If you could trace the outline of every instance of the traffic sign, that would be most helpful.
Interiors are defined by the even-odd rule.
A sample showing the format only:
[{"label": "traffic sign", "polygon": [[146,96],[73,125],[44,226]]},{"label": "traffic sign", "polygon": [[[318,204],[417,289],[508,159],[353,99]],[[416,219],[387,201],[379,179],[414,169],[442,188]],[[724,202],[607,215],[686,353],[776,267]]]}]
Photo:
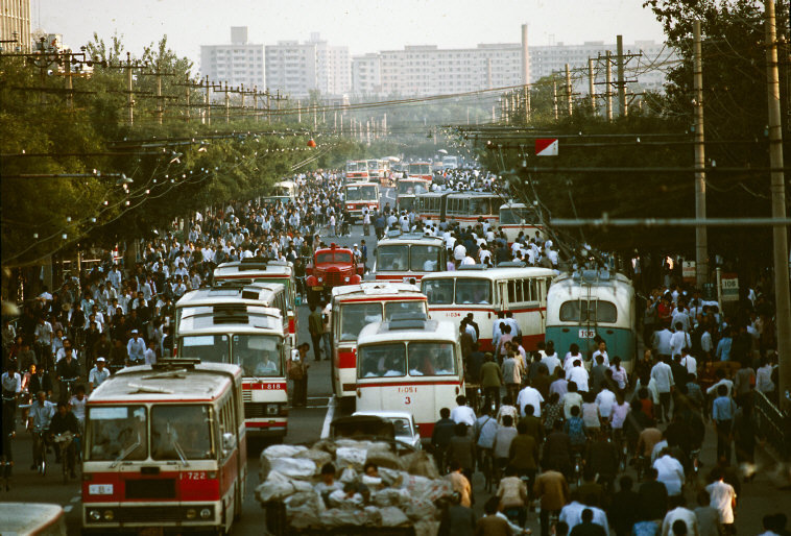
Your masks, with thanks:
[{"label": "traffic sign", "polygon": [[535,152],[537,156],[558,156],[558,139],[535,139]]}]

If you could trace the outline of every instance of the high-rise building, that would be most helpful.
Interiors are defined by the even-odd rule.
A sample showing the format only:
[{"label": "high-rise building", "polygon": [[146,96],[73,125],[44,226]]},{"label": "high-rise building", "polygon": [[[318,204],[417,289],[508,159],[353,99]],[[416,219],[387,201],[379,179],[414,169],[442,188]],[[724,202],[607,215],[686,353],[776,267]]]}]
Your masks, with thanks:
[{"label": "high-rise building", "polygon": [[357,94],[362,95],[374,95],[382,93],[381,60],[380,54],[376,53],[368,53],[364,55],[352,57],[352,87]]},{"label": "high-rise building", "polygon": [[202,77],[207,76],[211,82],[227,83],[230,87],[243,85],[248,88],[254,87],[263,90],[265,81],[264,74],[264,47],[260,44],[248,44],[247,27],[231,27],[231,44],[223,45],[207,45],[201,46],[201,63],[200,70]]},{"label": "high-rise building", "polygon": [[31,35],[31,0],[0,0],[0,40],[5,41],[4,43],[0,43],[4,50],[16,51],[18,47],[19,52],[29,52],[32,46]]},{"label": "high-rise building", "polygon": [[266,78],[268,90],[290,95],[295,98],[306,98],[311,90],[317,90],[324,96],[338,96],[348,93],[351,88],[350,58],[348,48],[344,46],[332,46],[320,38],[319,33],[312,33],[310,40],[303,43],[295,41],[280,41],[275,45],[265,46],[266,62]]}]

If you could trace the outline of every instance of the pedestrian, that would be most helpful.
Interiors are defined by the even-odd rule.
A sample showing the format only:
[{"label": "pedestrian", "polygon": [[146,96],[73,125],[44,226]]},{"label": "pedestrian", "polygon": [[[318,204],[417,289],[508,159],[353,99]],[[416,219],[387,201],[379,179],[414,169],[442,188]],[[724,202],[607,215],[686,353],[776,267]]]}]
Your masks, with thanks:
[{"label": "pedestrian", "polygon": [[295,407],[303,407],[307,406],[307,388],[309,364],[307,362],[307,354],[310,349],[310,345],[304,342],[293,350],[288,369],[289,378],[293,381],[293,392],[292,405]]},{"label": "pedestrian", "polygon": [[633,490],[633,481],[631,477],[627,475],[623,475],[619,481],[620,490],[613,496],[608,513],[609,519],[617,535],[623,536],[632,535],[632,528],[637,519],[637,515],[640,503],[640,497],[638,493]]},{"label": "pedestrian", "polygon": [[463,471],[461,464],[457,460],[452,460],[449,466],[450,472],[446,477],[451,483],[453,491],[459,494],[460,498],[459,505],[469,508],[471,507],[472,497],[472,489],[470,481]]},{"label": "pedestrian", "polygon": [[450,442],[454,435],[456,423],[450,419],[451,411],[445,407],[440,409],[440,419],[434,425],[431,442],[432,449],[436,463],[441,474],[445,474],[447,459],[448,449]]},{"label": "pedestrian", "polygon": [[95,389],[110,376],[110,372],[106,367],[106,360],[103,356],[99,356],[96,360],[96,366],[89,372],[89,390],[91,393]]},{"label": "pedestrian", "polygon": [[489,408],[493,407],[497,409],[500,405],[500,390],[503,383],[503,377],[501,369],[494,360],[492,353],[488,352],[485,355],[485,361],[480,370],[481,385],[485,399],[485,406]]},{"label": "pedestrian", "polygon": [[569,535],[574,536],[603,535],[607,535],[605,528],[601,525],[593,522],[593,512],[591,508],[585,508],[581,514],[581,523],[573,527]]},{"label": "pedestrian", "polygon": [[508,521],[498,515],[498,507],[499,501],[497,497],[492,497],[485,505],[485,516],[479,519],[476,525],[476,529],[475,534],[481,536],[500,536],[512,534]]},{"label": "pedestrian", "polygon": [[461,467],[461,471],[470,482],[472,482],[472,477],[475,466],[476,455],[475,450],[475,443],[472,438],[468,433],[468,427],[464,422],[455,423],[454,430],[454,434],[451,438],[448,445],[448,460],[456,463]]},{"label": "pedestrian", "polygon": [[734,509],[736,506],[737,494],[732,486],[724,482],[724,474],[721,468],[717,467],[713,469],[712,475],[713,481],[704,488],[710,496],[710,506],[718,510],[722,527],[725,535],[737,535],[735,525]]},{"label": "pedestrian", "polygon": [[309,317],[309,331],[312,342],[314,354],[314,361],[317,362],[321,361],[321,341],[323,329],[322,316],[316,304],[309,305],[310,312]]},{"label": "pedestrian", "polygon": [[444,511],[441,520],[438,535],[446,535],[450,536],[465,535],[475,535],[477,523],[475,514],[472,508],[461,505],[462,497],[460,493],[456,492],[451,496],[450,503]]},{"label": "pedestrian", "polygon": [[736,409],[734,401],[728,395],[728,388],[724,385],[720,385],[717,390],[718,396],[713,402],[712,411],[712,417],[717,437],[717,458],[724,457],[728,463],[731,459],[731,441],[733,417]]},{"label": "pedestrian", "polygon": [[526,507],[528,500],[527,488],[525,483],[518,476],[519,470],[509,463],[504,470],[505,477],[501,479],[495,496],[500,500],[500,508],[505,514],[516,513],[518,524],[521,528],[525,526],[526,516]]},{"label": "pedestrian", "polygon": [[[570,501],[571,497],[569,487],[563,473],[560,472],[558,467],[552,464],[543,464],[544,470],[538,477],[534,484],[533,491],[534,498],[539,499],[540,505],[540,519],[541,535],[550,535],[549,521],[551,516],[559,516],[562,508]],[[566,533],[556,532],[560,535],[565,535]]]}]

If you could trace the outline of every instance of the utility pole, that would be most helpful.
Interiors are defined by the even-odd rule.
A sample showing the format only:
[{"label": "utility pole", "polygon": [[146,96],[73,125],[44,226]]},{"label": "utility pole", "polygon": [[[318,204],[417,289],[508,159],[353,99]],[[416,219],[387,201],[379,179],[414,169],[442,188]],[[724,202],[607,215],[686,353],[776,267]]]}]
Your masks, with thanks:
[{"label": "utility pole", "polygon": [[[701,50],[701,29],[699,20],[694,20],[694,91],[695,95],[694,136],[694,167],[698,169],[695,173],[695,210],[696,220],[706,220],[706,175],[703,170],[705,163],[704,115],[703,108],[703,82]],[[696,285],[701,290],[709,277],[707,228],[703,225],[696,227]]]},{"label": "utility pole", "polygon": [[162,126],[163,122],[163,113],[162,90],[162,80],[161,73],[158,68],[155,75],[156,81],[156,92],[157,106],[156,111],[157,123]]},{"label": "utility pole", "polygon": [[568,62],[565,66],[566,97],[567,103],[568,115],[571,117],[573,114],[572,91],[570,69]]},{"label": "utility pole", "polygon": [[188,124],[191,119],[191,82],[188,74],[186,77],[185,89],[186,107],[186,112],[185,119]]},{"label": "utility pole", "polygon": [[297,101],[297,122],[300,123],[301,123],[301,112],[300,101]]},{"label": "utility pole", "polygon": [[[769,120],[768,130],[770,146],[771,187],[772,218],[787,220],[785,206],[785,193],[782,131],[776,31],[775,0],[765,0],[765,19],[768,106]],[[788,264],[789,259],[786,226],[775,226],[773,230],[774,260],[774,279],[776,311],[777,346],[779,362],[779,409],[788,410],[789,403],[786,396],[790,389],[790,294]]]},{"label": "utility pole", "polygon": [[606,117],[609,122],[613,120],[612,86],[612,76],[611,53],[610,51],[606,51],[606,86],[607,90],[606,95]]},{"label": "utility pole", "polygon": [[530,87],[526,84],[524,87],[524,92],[525,114],[525,119],[526,123],[529,123],[531,118],[531,108],[530,91]]},{"label": "utility pole", "polygon": [[67,96],[67,101],[69,109],[73,114],[74,110],[72,77],[71,55],[70,51],[65,55],[64,69],[65,69]]},{"label": "utility pole", "polygon": [[127,72],[127,91],[128,97],[127,101],[128,111],[128,122],[131,127],[134,123],[134,103],[133,86],[132,67],[131,54],[127,51],[127,64],[126,68]]},{"label": "utility pole", "polygon": [[553,109],[554,119],[558,121],[558,113],[557,92],[557,87],[556,82],[555,75],[553,75]]},{"label": "utility pole", "polygon": [[624,77],[625,57],[623,51],[623,35],[617,35],[617,76],[618,92],[619,114],[621,118],[627,115],[626,103],[626,83]]},{"label": "utility pole", "polygon": [[492,89],[492,63],[491,58],[487,58],[487,89]]},{"label": "utility pole", "polygon": [[208,75],[205,78],[205,118],[204,123],[210,126],[211,122],[211,112],[210,93],[211,89],[210,87]]},{"label": "utility pole", "polygon": [[597,109],[594,79],[594,74],[593,59],[588,57],[588,67],[589,89],[589,97],[592,115],[597,115]]},{"label": "utility pole", "polygon": [[230,100],[228,83],[225,81],[224,91],[225,113],[225,122],[228,123],[230,122]]}]

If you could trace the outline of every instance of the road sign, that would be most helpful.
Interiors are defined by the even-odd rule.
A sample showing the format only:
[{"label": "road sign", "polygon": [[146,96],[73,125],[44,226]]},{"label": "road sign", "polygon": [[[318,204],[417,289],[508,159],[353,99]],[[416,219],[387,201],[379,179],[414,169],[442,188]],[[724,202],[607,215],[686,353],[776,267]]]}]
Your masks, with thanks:
[{"label": "road sign", "polygon": [[537,156],[558,156],[558,139],[535,139],[535,152]]},{"label": "road sign", "polygon": [[735,301],[739,299],[739,283],[737,273],[726,273],[724,272],[721,277],[721,285],[722,301]]},{"label": "road sign", "polygon": [[696,277],[696,261],[682,261],[682,271],[683,281],[690,283],[695,283]]}]

